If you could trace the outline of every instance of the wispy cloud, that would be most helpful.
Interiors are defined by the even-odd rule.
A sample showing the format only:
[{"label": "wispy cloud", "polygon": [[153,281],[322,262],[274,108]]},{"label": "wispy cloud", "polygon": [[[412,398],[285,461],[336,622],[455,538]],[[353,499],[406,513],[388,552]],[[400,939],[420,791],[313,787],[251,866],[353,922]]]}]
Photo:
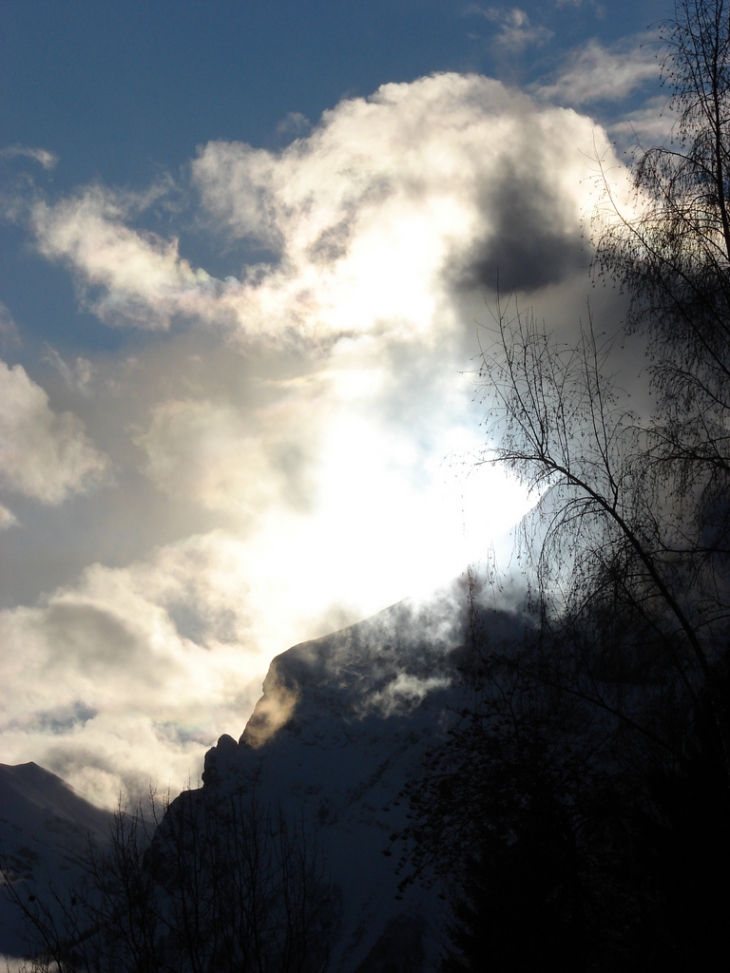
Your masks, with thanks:
[{"label": "wispy cloud", "polygon": [[188,262],[179,256],[177,239],[163,240],[153,233],[133,231],[125,222],[137,207],[138,201],[122,194],[104,190],[97,186],[86,190],[81,195],[51,206],[41,200],[33,205],[30,223],[35,233],[39,252],[46,257],[64,262],[76,272],[84,303],[107,324],[125,323],[148,329],[167,329],[174,313],[192,313],[206,300],[214,282],[204,270],[193,270]]},{"label": "wispy cloud", "polygon": [[627,113],[619,120],[608,125],[607,130],[617,142],[629,148],[634,148],[638,145],[649,146],[666,144],[671,140],[673,130],[679,118],[672,110],[666,95],[652,98],[643,106]]},{"label": "wispy cloud", "polygon": [[643,38],[644,44],[635,40],[622,43],[611,48],[605,48],[596,40],[590,41],[586,46],[574,51],[554,78],[533,87],[534,92],[538,97],[562,104],[580,106],[603,101],[611,102],[620,101],[649,82],[656,81],[661,73],[655,47]]},{"label": "wispy cloud", "polygon": [[291,112],[277,125],[277,132],[282,135],[299,136],[308,134],[312,127],[311,122],[301,112]]},{"label": "wispy cloud", "polygon": [[7,344],[17,346],[20,344],[20,337],[19,330],[9,310],[4,303],[0,300],[0,344]]},{"label": "wispy cloud", "polygon": [[90,395],[90,390],[93,368],[91,360],[79,355],[71,365],[64,360],[57,350],[47,345],[46,352],[43,360],[49,364],[59,373],[68,389],[84,396]]},{"label": "wispy cloud", "polygon": [[17,158],[28,158],[40,164],[44,169],[49,170],[54,168],[58,161],[58,157],[53,153],[41,148],[32,148],[19,145],[14,145],[0,149],[0,158],[10,159]]},{"label": "wispy cloud", "polygon": [[527,13],[520,8],[484,7],[477,4],[471,4],[465,10],[465,16],[479,16],[496,25],[498,30],[495,40],[502,47],[508,51],[517,53],[529,46],[540,46],[550,40],[553,35],[552,31],[541,25],[533,26]]}]

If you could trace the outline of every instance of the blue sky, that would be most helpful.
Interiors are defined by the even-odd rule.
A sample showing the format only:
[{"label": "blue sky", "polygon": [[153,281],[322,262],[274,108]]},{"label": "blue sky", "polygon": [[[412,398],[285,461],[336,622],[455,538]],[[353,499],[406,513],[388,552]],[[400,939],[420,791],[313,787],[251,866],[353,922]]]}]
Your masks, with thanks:
[{"label": "blue sky", "polygon": [[622,151],[638,138],[651,145],[669,127],[656,59],[658,21],[672,12],[667,3],[555,0],[515,5],[424,0],[337,2],[0,0],[0,636],[4,645],[0,761],[37,760],[107,804],[165,774],[175,790],[198,772],[205,748],[222,732],[240,735],[272,654],[452,578],[492,548],[508,560],[508,532],[529,503],[512,482],[478,463],[485,390],[475,388],[477,334],[489,321],[498,286],[559,334],[573,334],[590,294],[597,321],[609,329],[621,319],[621,299],[611,290],[590,291],[590,221],[601,208],[604,180],[620,198],[628,186]]},{"label": "blue sky", "polygon": [[[384,82],[407,82],[438,71],[476,72],[524,86],[558,74],[568,57],[594,37],[606,48],[650,40],[651,30],[669,12],[666,0],[522,3],[519,8],[442,0],[396,0],[285,2],[254,0],[119,2],[112,0],[2,0],[2,96],[0,126],[4,145],[40,146],[58,156],[50,191],[61,194],[93,181],[126,188],[144,187],[165,171],[176,175],[187,165],[197,146],[215,139],[244,141],[255,146],[279,148],[292,137],[285,120],[296,113],[313,122],[345,96],[368,96]],[[7,302],[20,308],[32,300],[25,328],[44,341],[50,328],[55,341],[113,344],[122,337],[117,333],[99,334],[94,322],[80,320],[66,281],[48,279],[50,268],[29,263],[17,236],[3,237],[3,279]],[[591,103],[597,117],[610,118],[638,103],[646,92],[639,89],[618,105],[610,98]],[[502,44],[515,8],[527,14],[528,22],[514,31],[525,36],[524,44]],[[61,300],[68,315],[63,328],[50,323],[48,302]],[[186,239],[188,253],[196,255],[208,240]],[[204,256],[222,266],[226,257],[213,246]]]},{"label": "blue sky", "polygon": [[505,30],[504,21],[479,12],[494,10],[505,16],[514,7],[438,0],[397,0],[282,2],[275,0],[164,0],[118,4],[112,0],[2,0],[2,103],[0,121],[5,142],[49,145],[62,161],[57,173],[59,186],[68,188],[94,178],[127,185],[147,181],[158,166],[175,168],[188,162],[193,146],[212,139],[237,139],[264,146],[278,143],[276,126],[292,111],[313,120],[346,95],[368,95],[385,81],[408,81],[436,71],[474,71],[524,84],[557,69],[567,52],[596,36],[605,47],[642,31],[671,12],[662,0],[592,2],[525,2],[519,7],[530,19],[523,33],[543,31],[538,44],[526,42],[522,51],[504,58],[495,42]]}]

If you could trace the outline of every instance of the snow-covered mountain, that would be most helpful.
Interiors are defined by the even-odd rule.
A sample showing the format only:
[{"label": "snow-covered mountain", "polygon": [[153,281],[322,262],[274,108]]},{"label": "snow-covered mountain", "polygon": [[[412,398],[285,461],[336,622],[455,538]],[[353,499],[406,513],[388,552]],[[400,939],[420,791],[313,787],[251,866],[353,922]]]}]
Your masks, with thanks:
[{"label": "snow-covered mountain", "polygon": [[[83,867],[90,838],[102,846],[109,838],[112,815],[92,805],[59,777],[31,762],[15,766],[0,764],[0,852],[3,864],[15,886],[23,895],[40,893],[46,901],[51,901],[50,888],[62,894]],[[17,910],[4,895],[0,893],[0,955],[21,955],[26,948]]]},{"label": "snow-covered mountain", "polygon": [[[415,882],[399,893],[400,833],[407,824],[408,806],[400,797],[407,782],[422,775],[428,751],[443,741],[471,696],[459,673],[476,612],[483,637],[484,627],[498,644],[516,635],[520,624],[517,614],[475,607],[472,588],[464,578],[423,602],[403,601],[367,620],[323,638],[295,646],[273,660],[263,686],[264,691],[238,742],[225,734],[206,755],[202,788],[183,792],[168,808],[169,821],[193,821],[198,810],[223,808],[232,795],[252,796],[258,807],[281,811],[299,830],[315,836],[343,909],[332,962],[333,973],[423,973],[437,954],[442,903],[437,888]],[[0,851],[16,882],[47,895],[49,886],[62,894],[82,868],[89,838],[101,844],[109,839],[111,815],[90,805],[62,780],[32,763],[14,767],[0,765]],[[19,955],[24,949],[15,913],[0,895],[0,954]]]},{"label": "snow-covered mountain", "polygon": [[[233,792],[255,793],[259,802],[279,806],[316,832],[343,903],[341,932],[334,955],[336,973],[369,973],[396,968],[403,973],[420,973],[437,953],[438,890],[415,883],[399,894],[399,841],[392,838],[406,826],[407,807],[399,797],[408,779],[421,774],[426,753],[443,739],[468,697],[457,669],[470,618],[463,581],[424,603],[403,602],[341,632],[295,646],[274,659],[264,683],[264,693],[238,742],[226,734],[206,756],[203,789],[184,793],[173,804],[171,813],[180,812],[185,801],[220,803]],[[486,623],[499,641],[515,632],[515,616],[495,611],[487,614]]]}]

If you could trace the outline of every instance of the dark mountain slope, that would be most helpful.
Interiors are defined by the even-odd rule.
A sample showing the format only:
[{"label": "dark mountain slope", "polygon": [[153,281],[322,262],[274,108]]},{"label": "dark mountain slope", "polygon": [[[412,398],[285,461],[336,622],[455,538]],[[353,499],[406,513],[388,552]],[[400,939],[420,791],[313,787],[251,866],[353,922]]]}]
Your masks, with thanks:
[{"label": "dark mountain slope", "polygon": [[[102,845],[109,839],[112,815],[90,804],[58,776],[31,762],[15,766],[0,764],[0,862],[17,890],[26,895],[42,891],[47,898],[50,887],[62,893],[83,867],[90,839]],[[0,895],[0,954],[21,955],[26,947],[20,932],[17,909],[4,895]]]}]

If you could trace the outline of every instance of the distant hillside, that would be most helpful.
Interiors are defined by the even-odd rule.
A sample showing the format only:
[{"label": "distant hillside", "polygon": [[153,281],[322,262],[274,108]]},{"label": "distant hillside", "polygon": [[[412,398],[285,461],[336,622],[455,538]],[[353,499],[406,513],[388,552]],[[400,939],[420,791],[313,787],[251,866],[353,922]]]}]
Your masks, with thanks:
[{"label": "distant hillside", "polygon": [[[82,867],[90,838],[101,845],[108,840],[112,815],[90,804],[58,776],[32,762],[15,766],[0,764],[0,861],[16,887],[26,895],[40,890],[47,899],[50,886],[62,893]],[[25,947],[18,921],[17,909],[0,893],[0,953],[12,956],[22,955]]]}]

